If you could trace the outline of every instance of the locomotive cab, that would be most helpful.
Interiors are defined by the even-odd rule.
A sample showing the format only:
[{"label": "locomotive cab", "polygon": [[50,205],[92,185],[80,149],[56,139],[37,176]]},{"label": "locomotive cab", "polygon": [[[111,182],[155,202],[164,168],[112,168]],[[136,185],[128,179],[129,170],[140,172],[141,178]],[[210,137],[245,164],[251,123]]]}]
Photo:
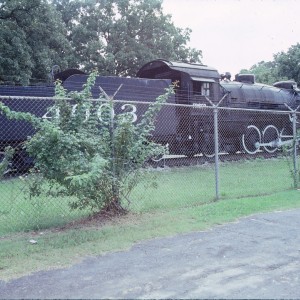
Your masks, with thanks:
[{"label": "locomotive cab", "polygon": [[208,140],[213,132],[212,119],[212,111],[204,107],[211,106],[211,102],[216,103],[219,101],[221,93],[219,83],[220,76],[217,70],[206,65],[185,63],[181,62],[175,62],[159,59],[146,64],[138,71],[137,76],[144,78],[158,78],[163,79],[167,78],[172,80],[172,82],[177,82],[177,86],[175,92],[176,103],[181,105],[176,107],[176,134],[169,145],[171,152],[175,154],[183,154],[188,156],[192,156],[203,151],[203,135],[205,131]]},{"label": "locomotive cab", "polygon": [[[194,99],[196,100],[198,95],[198,100],[206,100],[205,96],[209,98],[213,102],[217,101],[219,95],[218,91],[219,89],[219,80],[220,76],[217,70],[206,65],[185,63],[181,62],[173,62],[161,59],[159,59],[148,63],[141,68],[137,73],[137,77],[159,79],[171,79],[172,82],[177,82],[177,87],[176,91],[177,101],[178,104],[193,104]],[[208,104],[207,100],[205,104]]]}]

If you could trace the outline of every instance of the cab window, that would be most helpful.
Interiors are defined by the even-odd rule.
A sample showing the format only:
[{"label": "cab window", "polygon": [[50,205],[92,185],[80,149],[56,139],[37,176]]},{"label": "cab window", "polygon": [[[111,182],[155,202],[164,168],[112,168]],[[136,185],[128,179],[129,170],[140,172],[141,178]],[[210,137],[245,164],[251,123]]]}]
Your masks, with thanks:
[{"label": "cab window", "polygon": [[201,95],[209,97],[210,95],[210,83],[207,82],[203,82],[201,86]]},{"label": "cab window", "polygon": [[193,91],[194,95],[203,96],[205,96],[210,97],[212,94],[212,84],[208,82],[194,81],[193,82]]}]

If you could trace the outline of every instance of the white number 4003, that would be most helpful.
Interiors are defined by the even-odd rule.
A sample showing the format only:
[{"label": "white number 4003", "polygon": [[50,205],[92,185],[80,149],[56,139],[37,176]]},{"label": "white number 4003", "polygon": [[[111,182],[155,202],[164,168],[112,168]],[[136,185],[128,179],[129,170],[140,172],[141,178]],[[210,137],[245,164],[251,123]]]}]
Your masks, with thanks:
[{"label": "white number 4003", "polygon": [[[121,110],[124,111],[126,110],[126,114],[130,115],[132,119],[131,122],[133,123],[137,121],[137,113],[136,115],[137,110],[136,106],[132,104],[125,104],[121,106]],[[50,119],[54,117],[59,119],[60,113],[59,108],[52,107],[41,117],[44,119]],[[100,105],[97,111],[97,115],[100,121],[103,122],[102,116],[104,108],[110,106],[108,105],[110,104],[107,103]],[[72,107],[72,111],[71,115],[75,117],[77,107],[77,103]],[[87,108],[86,113],[86,119],[87,121],[90,116],[90,112]],[[112,112],[111,116],[114,117],[115,113],[113,109]]]}]

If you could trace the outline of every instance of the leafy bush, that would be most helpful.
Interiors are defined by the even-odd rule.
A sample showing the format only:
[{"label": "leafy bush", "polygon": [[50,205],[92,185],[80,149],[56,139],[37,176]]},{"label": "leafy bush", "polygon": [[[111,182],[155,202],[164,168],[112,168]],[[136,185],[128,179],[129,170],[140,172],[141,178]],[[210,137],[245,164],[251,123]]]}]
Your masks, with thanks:
[{"label": "leafy bush", "polygon": [[[7,107],[0,103],[0,110],[4,111],[9,118],[28,120],[37,128],[36,134],[26,142],[26,150],[35,160],[35,166],[41,176],[31,176],[39,181],[30,184],[31,195],[36,196],[45,191],[45,185],[48,194],[52,196],[75,196],[77,200],[71,203],[71,207],[80,209],[88,207],[93,211],[103,210],[120,213],[125,212],[124,203],[130,203],[130,193],[142,178],[146,171],[145,164],[152,156],[160,155],[166,151],[165,147],[151,141],[151,136],[155,126],[155,119],[163,104],[173,91],[173,87],[168,88],[165,93],[157,98],[151,105],[136,126],[132,122],[132,117],[131,113],[114,114],[114,100],[109,98],[103,91],[98,101],[91,100],[91,89],[95,83],[96,73],[91,73],[82,91],[67,93],[58,81],[56,88],[55,104],[51,111],[55,113],[51,119],[40,119],[28,113],[11,112]],[[97,114],[101,104],[101,119]]]},{"label": "leafy bush", "polygon": [[9,165],[14,153],[14,149],[11,147],[6,147],[5,150],[4,155],[1,160],[1,157],[0,160],[0,180],[4,175],[5,173],[8,169]]}]

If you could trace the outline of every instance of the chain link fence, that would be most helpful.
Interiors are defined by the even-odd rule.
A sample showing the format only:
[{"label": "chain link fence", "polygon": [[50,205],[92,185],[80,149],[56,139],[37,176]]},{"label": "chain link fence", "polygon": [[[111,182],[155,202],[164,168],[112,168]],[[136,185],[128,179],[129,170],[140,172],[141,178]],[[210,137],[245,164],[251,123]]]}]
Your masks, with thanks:
[{"label": "chain link fence", "polygon": [[[281,111],[254,109],[245,110],[205,105],[180,105],[173,101],[163,106],[157,118],[156,128],[152,138],[156,142],[165,146],[168,150],[163,156],[153,157],[145,166],[147,173],[124,202],[125,207],[134,212],[147,212],[158,209],[174,209],[204,204],[220,199],[246,197],[269,194],[298,186],[299,175],[298,162],[298,146],[299,142],[297,133],[299,114],[293,110]],[[33,196],[29,193],[32,175],[29,170],[34,167],[34,161],[28,155],[24,147],[24,141],[35,133],[33,127],[26,121],[8,120],[1,112],[0,117],[0,130],[1,146],[0,150],[2,170],[0,184],[0,236],[18,232],[62,226],[70,222],[87,217],[91,212],[87,209],[78,210],[71,209],[69,204],[73,201],[72,197]],[[51,110],[53,99],[44,97],[38,98],[6,97],[1,96],[0,101],[15,111],[29,111],[44,119],[56,117],[58,112]],[[138,123],[142,114],[147,110],[149,103],[124,100],[115,100],[114,115],[125,113],[132,115],[132,122]],[[15,149],[13,156],[6,157],[5,150],[9,146]],[[101,104],[96,114],[101,122]],[[74,103],[74,113],[76,108]]]}]

